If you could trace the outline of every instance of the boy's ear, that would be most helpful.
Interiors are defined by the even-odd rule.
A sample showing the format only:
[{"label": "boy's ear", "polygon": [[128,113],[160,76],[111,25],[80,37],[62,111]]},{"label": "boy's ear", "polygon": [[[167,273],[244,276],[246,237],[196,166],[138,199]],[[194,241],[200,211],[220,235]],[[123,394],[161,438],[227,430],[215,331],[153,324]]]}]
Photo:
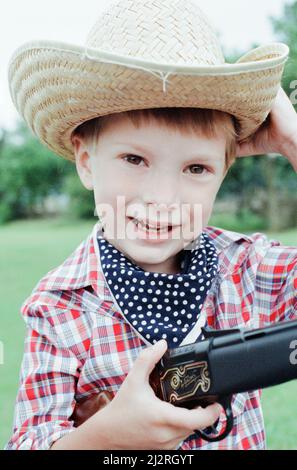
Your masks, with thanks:
[{"label": "boy's ear", "polygon": [[94,189],[91,165],[91,161],[88,147],[86,145],[81,138],[76,136],[72,138],[72,143],[74,148],[75,160],[77,172],[82,183],[85,188],[91,191]]}]

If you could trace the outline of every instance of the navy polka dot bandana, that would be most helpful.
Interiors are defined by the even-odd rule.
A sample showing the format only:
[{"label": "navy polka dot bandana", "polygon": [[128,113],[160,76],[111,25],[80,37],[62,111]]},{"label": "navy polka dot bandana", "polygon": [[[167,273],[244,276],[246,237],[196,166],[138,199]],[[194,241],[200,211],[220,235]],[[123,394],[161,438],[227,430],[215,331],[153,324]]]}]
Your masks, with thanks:
[{"label": "navy polka dot bandana", "polygon": [[[162,339],[166,339],[169,348],[173,348],[179,346],[197,322],[202,320],[200,312],[218,269],[218,258],[216,250],[208,235],[202,232],[192,245],[192,249],[183,250],[181,254],[181,271],[177,274],[156,273],[145,271],[107,241],[102,231],[98,237],[101,266],[111,292],[126,319],[142,336],[152,344]],[[202,331],[195,341],[203,339]],[[206,324],[205,318],[202,327]]]}]

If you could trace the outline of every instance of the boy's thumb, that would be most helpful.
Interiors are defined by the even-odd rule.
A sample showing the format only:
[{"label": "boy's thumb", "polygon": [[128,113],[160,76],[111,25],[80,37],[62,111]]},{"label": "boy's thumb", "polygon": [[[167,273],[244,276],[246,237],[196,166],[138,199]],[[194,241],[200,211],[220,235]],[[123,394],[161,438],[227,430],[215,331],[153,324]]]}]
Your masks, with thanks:
[{"label": "boy's thumb", "polygon": [[139,377],[146,380],[150,374],[153,370],[155,366],[163,356],[167,349],[167,344],[166,340],[162,339],[153,345],[141,351],[141,352],[137,358],[135,364],[135,368]]}]

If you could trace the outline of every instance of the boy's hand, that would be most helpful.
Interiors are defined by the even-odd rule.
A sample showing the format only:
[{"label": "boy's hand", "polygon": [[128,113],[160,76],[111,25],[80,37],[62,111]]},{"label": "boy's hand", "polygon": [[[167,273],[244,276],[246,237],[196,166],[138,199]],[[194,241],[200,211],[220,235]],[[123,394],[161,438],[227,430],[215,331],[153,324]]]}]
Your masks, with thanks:
[{"label": "boy's hand", "polygon": [[237,158],[253,155],[262,155],[271,153],[275,153],[283,155],[289,160],[297,173],[297,114],[289,98],[283,89],[284,88],[280,88],[270,113],[266,120],[248,142],[237,145]]},{"label": "boy's hand", "polygon": [[[204,429],[215,423],[220,415],[222,408],[218,403],[211,405],[204,409],[199,407],[192,410],[176,407],[157,398],[149,383],[149,376],[156,364],[165,353],[167,346],[166,340],[162,340],[141,352],[128,375],[116,395],[110,403],[98,412],[97,416],[101,415],[101,422],[107,423],[104,428],[104,436],[106,449],[131,449],[135,450],[144,449],[154,449],[174,450],[196,429]],[[96,414],[91,418],[96,420]]]}]

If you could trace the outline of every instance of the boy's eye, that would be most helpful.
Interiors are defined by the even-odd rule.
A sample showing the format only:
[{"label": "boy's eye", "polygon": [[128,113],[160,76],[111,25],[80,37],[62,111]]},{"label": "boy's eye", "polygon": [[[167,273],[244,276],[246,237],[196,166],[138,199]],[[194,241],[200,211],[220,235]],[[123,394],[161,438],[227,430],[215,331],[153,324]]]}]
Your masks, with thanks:
[{"label": "boy's eye", "polygon": [[[137,164],[142,163],[140,162],[145,160],[143,158],[136,155],[131,154],[127,154],[122,158],[126,161],[133,164],[133,165],[140,166]],[[195,164],[197,165],[192,165],[188,168],[195,169],[196,171],[190,173],[200,175],[204,174],[204,172],[208,171],[206,167],[202,165],[199,165]]]},{"label": "boy's eye", "polygon": [[123,159],[127,161],[133,163],[131,164],[136,164],[143,160],[143,158],[135,155],[127,154],[129,155],[124,156]]},{"label": "boy's eye", "polygon": [[207,171],[207,168],[205,166],[201,165],[193,165],[188,168],[193,169],[197,170],[191,173],[194,174],[199,174],[199,175],[203,174],[203,172]]}]

